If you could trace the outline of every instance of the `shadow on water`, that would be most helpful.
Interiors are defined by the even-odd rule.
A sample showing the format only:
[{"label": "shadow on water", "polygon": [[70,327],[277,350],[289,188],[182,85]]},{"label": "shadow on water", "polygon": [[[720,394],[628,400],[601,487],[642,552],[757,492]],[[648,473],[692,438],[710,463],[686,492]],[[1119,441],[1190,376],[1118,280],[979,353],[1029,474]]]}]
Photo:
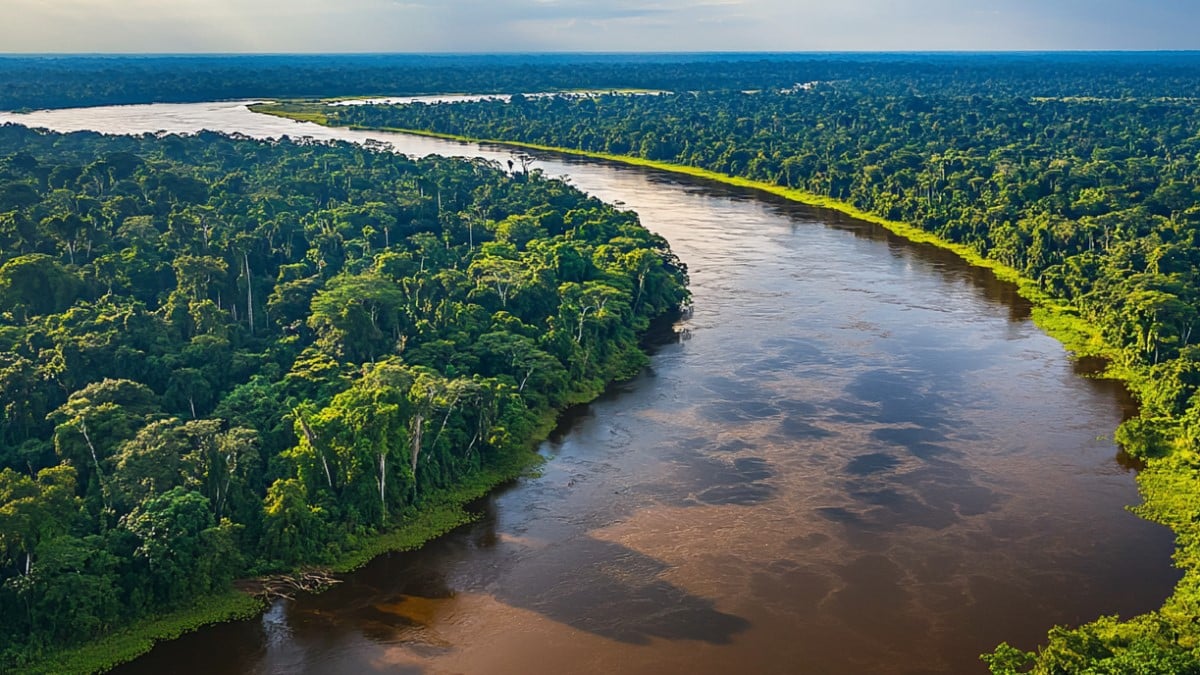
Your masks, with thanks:
[{"label": "shadow on water", "polygon": [[729,453],[750,449],[751,445],[737,441],[714,447],[708,439],[697,437],[679,442],[680,451],[671,456],[676,469],[668,482],[654,486],[647,493],[655,500],[675,507],[704,506],[756,506],[775,498],[780,490],[770,481],[777,476],[777,471],[766,458],[753,456],[741,456],[734,458],[709,455],[705,452]]},{"label": "shadow on water", "polygon": [[654,639],[700,641],[716,645],[729,644],[735,635],[749,629],[750,623],[743,618],[716,610],[713,601],[696,596],[665,580],[661,576],[669,568],[659,561],[616,543],[586,537],[573,540],[543,565],[542,558],[534,559],[519,572],[520,577],[497,588],[497,598],[509,605],[532,611],[569,626],[624,643],[643,645]]},{"label": "shadow on water", "polygon": [[399,553],[382,557],[355,574],[355,583],[296,601],[290,613],[320,624],[319,633],[350,631],[382,643],[393,643],[400,637],[436,620],[436,602],[429,611],[429,601],[447,601],[460,592],[485,592],[506,605],[531,612],[560,623],[619,642],[642,645],[654,639],[699,641],[724,645],[751,625],[745,619],[716,610],[713,602],[692,594],[661,578],[668,569],[662,562],[621,545],[584,535],[561,543],[550,554],[531,557],[519,568],[503,572],[493,565],[464,585],[460,578],[452,582],[447,577],[456,567],[453,563],[471,555],[471,549],[488,549],[499,545],[494,499],[487,499],[483,519],[414,553]]},{"label": "shadow on water", "polygon": [[[526,559],[522,566],[503,572],[491,565],[464,588],[460,580],[452,584],[447,576],[455,567],[454,562],[470,556],[470,550],[492,549],[500,543],[495,495],[476,503],[483,510],[480,520],[459,530],[457,535],[432,542],[419,552],[393,554],[382,557],[355,574],[355,585],[300,600],[296,611],[340,614],[348,608],[358,607],[352,616],[331,621],[328,630],[336,630],[337,623],[372,627],[380,632],[375,637],[386,642],[395,641],[395,628],[402,631],[421,621],[394,609],[420,602],[415,599],[447,600],[459,592],[486,592],[502,603],[599,636],[629,644],[644,645],[655,639],[700,641],[712,644],[729,644],[735,635],[751,627],[746,619],[716,610],[714,602],[690,593],[662,578],[669,566],[623,545],[583,535],[556,544],[543,554]],[[742,465],[746,474],[763,475],[752,463]]]},{"label": "shadow on water", "polygon": [[840,417],[879,426],[870,431],[860,453],[848,459],[840,469],[842,494],[851,503],[821,507],[816,512],[822,517],[856,531],[852,535],[861,544],[869,544],[873,534],[889,534],[903,525],[940,531],[972,516],[982,515],[996,508],[1005,497],[977,482],[976,471],[964,464],[965,453],[955,448],[950,435],[965,425],[953,417],[952,391],[929,388],[903,370],[877,369],[860,373],[846,388],[847,399],[839,404]]},{"label": "shadow on water", "polygon": [[945,280],[965,284],[981,293],[988,301],[1008,308],[1008,320],[1017,324],[1031,319],[1033,304],[1019,294],[1015,284],[998,279],[992,270],[967,264],[955,253],[932,244],[912,242],[877,224],[859,220],[837,211],[783,201],[782,205],[776,204],[776,208],[794,219],[819,222],[833,229],[848,232],[859,238],[874,241],[885,242],[893,255],[902,255],[920,262],[929,270],[935,272]]},{"label": "shadow on water", "polygon": [[939,380],[940,389],[935,389],[927,383],[921,382],[914,373],[901,369],[874,369],[858,374],[846,388],[846,392],[851,398],[839,403],[836,407],[852,417],[857,412],[859,422],[896,425],[910,424],[926,430],[945,429],[950,423],[950,412],[953,408],[952,400],[945,392],[950,383],[946,378]]},{"label": "shadow on water", "polygon": [[[172,672],[185,660],[190,672],[239,673],[239,664],[258,663],[254,672],[349,672],[368,656],[355,645],[365,641],[384,648],[400,644],[417,657],[428,658],[453,652],[453,646],[439,639],[436,626],[459,593],[486,593],[499,602],[585,632],[630,645],[646,645],[656,640],[695,641],[724,646],[752,626],[747,619],[717,610],[713,601],[694,595],[662,578],[670,568],[660,561],[619,544],[583,535],[558,544],[552,555],[532,557],[516,569],[505,571],[494,565],[478,567],[483,573],[468,580],[450,577],[471,556],[494,554],[500,543],[495,494],[474,504],[483,511],[479,520],[414,552],[385,554],[354,573],[352,581],[316,595],[302,595],[289,602],[277,601],[261,618],[218,625],[180,638],[114,671],[120,675]],[[394,664],[387,671],[406,674],[426,672],[416,664]]]}]

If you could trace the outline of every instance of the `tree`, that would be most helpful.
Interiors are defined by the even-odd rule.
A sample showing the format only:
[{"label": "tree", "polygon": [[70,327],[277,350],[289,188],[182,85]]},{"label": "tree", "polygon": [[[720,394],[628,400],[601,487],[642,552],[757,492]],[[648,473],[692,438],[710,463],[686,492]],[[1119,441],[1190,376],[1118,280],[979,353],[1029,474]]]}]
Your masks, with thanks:
[{"label": "tree", "polygon": [[[112,485],[117,498],[113,501],[127,511],[152,496],[162,494],[183,483],[183,457],[191,451],[194,439],[181,421],[176,418],[168,418],[148,423],[133,438],[121,443],[112,459]],[[207,421],[205,432],[212,433],[217,423]]]},{"label": "tree", "polygon": [[81,285],[78,278],[69,272],[51,257],[43,254],[28,254],[11,259],[0,265],[0,311],[10,311],[26,316],[60,312],[72,305],[79,296]]},{"label": "tree", "polygon": [[325,541],[320,509],[309,504],[307,492],[302,481],[295,479],[278,479],[268,489],[264,504],[264,528],[261,546],[264,557],[287,567],[303,562],[316,559]]},{"label": "tree", "polygon": [[406,327],[401,309],[406,305],[406,298],[395,282],[373,274],[339,276],[329,282],[313,299],[308,324],[317,334],[319,343],[332,354],[356,362],[371,360],[394,350],[404,334]]},{"label": "tree", "polygon": [[66,464],[41,470],[35,479],[21,475],[7,468],[0,471],[0,567],[16,566],[19,574],[30,575],[34,562],[34,554],[41,542],[69,531],[79,512],[79,502],[75,495],[75,471]]},{"label": "tree", "polygon": [[160,494],[152,494],[121,520],[121,527],[136,537],[135,561],[144,566],[148,577],[147,585],[154,600],[168,606],[173,606],[200,593],[219,587],[221,579],[211,576],[233,562],[228,559],[228,548],[214,545],[231,536],[227,526],[218,527],[207,499],[198,493],[177,486]]},{"label": "tree", "polygon": [[54,443],[57,454],[71,463],[79,474],[96,482],[86,482],[88,493],[99,495],[107,505],[110,501],[105,466],[119,444],[135,435],[137,431],[157,410],[153,392],[143,385],[132,381],[107,379],[87,386],[71,395],[65,404],[49,416],[56,424],[54,431]]},{"label": "tree", "polygon": [[519,259],[492,254],[499,249],[490,249],[473,260],[468,271],[471,277],[475,279],[480,289],[487,289],[494,293],[500,303],[500,308],[506,308],[509,300],[530,278],[529,272]]}]

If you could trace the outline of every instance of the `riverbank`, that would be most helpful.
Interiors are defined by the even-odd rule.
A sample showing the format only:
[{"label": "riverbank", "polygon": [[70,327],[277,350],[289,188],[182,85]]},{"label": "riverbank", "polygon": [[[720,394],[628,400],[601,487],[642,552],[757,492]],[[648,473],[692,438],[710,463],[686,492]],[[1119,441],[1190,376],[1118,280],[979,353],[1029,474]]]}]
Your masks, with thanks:
[{"label": "riverbank", "polygon": [[[172,640],[210,625],[254,618],[267,609],[267,604],[261,597],[235,590],[219,596],[202,599],[192,606],[163,615],[144,619],[99,640],[53,654],[24,671],[33,674],[60,675],[69,673],[88,674],[106,671],[148,653],[157,643]],[[431,541],[475,520],[478,516],[467,511],[466,506],[483,497],[501,485],[516,479],[542,460],[535,452],[527,452],[507,465],[479,472],[469,483],[438,495],[415,514],[402,527],[366,538],[352,551],[345,554],[325,568],[339,574],[352,572],[385,553],[414,550]],[[546,436],[556,420],[556,416],[542,424]]]},{"label": "riverbank", "polygon": [[98,640],[52,654],[41,661],[27,666],[23,672],[33,675],[60,675],[70,673],[89,673],[104,672],[150,651],[157,643],[176,638],[213,624],[253,618],[266,609],[265,601],[238,591],[230,591],[222,595],[203,599],[192,606],[163,615],[142,620]]},{"label": "riverbank", "polygon": [[[569,410],[597,399],[611,386],[635,377],[649,362],[644,350],[632,350],[636,353],[617,353],[608,365],[608,378],[581,381],[561,409],[547,410],[539,418],[523,451],[494,466],[484,468],[459,485],[433,494],[417,509],[400,516],[406,521],[400,527],[365,537],[355,542],[353,547],[328,564],[294,569],[287,573],[299,573],[306,569],[320,569],[336,574],[346,574],[356,571],[381,555],[416,550],[428,543],[478,519],[481,514],[468,511],[468,506],[504,485],[528,474],[545,460],[536,450],[552,433]],[[232,590],[223,594],[197,600],[192,606],[140,620],[100,639],[54,653],[26,667],[23,672],[33,675],[91,674],[105,672],[148,653],[159,643],[172,640],[212,625],[256,618],[269,607],[267,601],[248,590]],[[234,584],[248,589],[256,587],[252,579]],[[658,320],[674,320],[679,316],[669,312]]]}]

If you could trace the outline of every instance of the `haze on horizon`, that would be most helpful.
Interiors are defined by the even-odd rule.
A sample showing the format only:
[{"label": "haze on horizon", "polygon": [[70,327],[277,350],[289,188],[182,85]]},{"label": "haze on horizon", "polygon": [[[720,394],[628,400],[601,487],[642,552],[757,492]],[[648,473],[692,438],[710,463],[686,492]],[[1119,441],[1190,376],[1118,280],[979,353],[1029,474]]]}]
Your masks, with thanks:
[{"label": "haze on horizon", "polygon": [[1189,0],[838,0],[648,0],[231,0],[0,0],[0,10],[6,19],[0,27],[0,53],[199,53],[665,51],[1175,50],[1200,48],[1200,14]]}]

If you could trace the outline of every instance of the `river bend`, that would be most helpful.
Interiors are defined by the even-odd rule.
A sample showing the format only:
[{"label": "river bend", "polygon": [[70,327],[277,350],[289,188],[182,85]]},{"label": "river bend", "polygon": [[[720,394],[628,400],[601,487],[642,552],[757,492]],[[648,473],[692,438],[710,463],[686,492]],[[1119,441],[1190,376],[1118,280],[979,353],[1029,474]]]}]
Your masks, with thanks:
[{"label": "river bend", "polygon": [[[647,371],[588,406],[572,411],[542,451],[549,459],[539,476],[520,480],[478,504],[483,519],[413,553],[385,555],[326,594],[278,603],[259,619],[216,626],[161,646],[119,673],[234,673],[963,673],[984,671],[976,656],[1003,640],[1032,648],[1055,623],[1075,623],[1108,613],[1127,615],[1155,608],[1173,587],[1172,534],[1125,511],[1137,498],[1132,473],[1120,463],[1110,433],[1133,406],[1120,385],[1084,378],[1059,344],[1036,329],[1014,288],[938,249],[907,243],[870,224],[758,194],[648,170],[539,154],[535,166],[605,200],[636,210],[647,227],[665,236],[690,269],[696,306],[679,339],[659,346]],[[241,102],[111,107],[0,116],[35,126],[120,133],[213,129],[258,137],[286,135],[392,143],[401,152],[511,158],[509,150],[404,135],[331,129],[250,113]]]}]

